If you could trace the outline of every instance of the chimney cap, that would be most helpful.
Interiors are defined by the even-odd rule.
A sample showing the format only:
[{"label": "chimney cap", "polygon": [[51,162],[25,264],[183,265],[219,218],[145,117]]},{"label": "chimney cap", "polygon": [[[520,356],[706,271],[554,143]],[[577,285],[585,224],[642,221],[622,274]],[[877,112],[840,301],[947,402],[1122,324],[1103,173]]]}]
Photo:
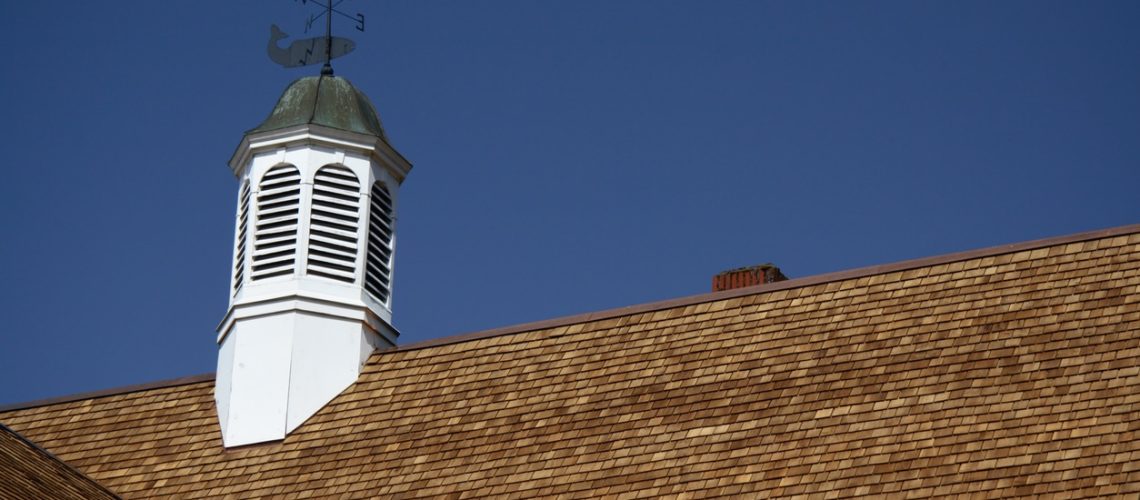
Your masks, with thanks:
[{"label": "chimney cap", "polygon": [[721,272],[714,276],[712,280],[712,291],[716,292],[759,285],[773,282],[787,280],[786,276],[773,263],[766,263],[732,269]]},{"label": "chimney cap", "polygon": [[769,261],[768,263],[766,263],[749,266],[740,267],[723,271],[717,274],[719,275],[729,273],[742,271],[749,270],[763,270],[774,269],[778,270],[779,268]]}]

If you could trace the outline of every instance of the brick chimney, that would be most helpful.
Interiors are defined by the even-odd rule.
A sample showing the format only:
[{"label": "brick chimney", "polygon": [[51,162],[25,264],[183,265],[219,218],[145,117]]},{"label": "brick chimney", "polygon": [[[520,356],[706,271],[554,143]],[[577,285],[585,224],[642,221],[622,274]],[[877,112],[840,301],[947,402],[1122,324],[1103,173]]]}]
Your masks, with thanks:
[{"label": "brick chimney", "polygon": [[716,292],[759,285],[767,283],[786,280],[787,278],[778,268],[770,263],[734,269],[722,272],[714,276],[712,280],[712,291]]}]

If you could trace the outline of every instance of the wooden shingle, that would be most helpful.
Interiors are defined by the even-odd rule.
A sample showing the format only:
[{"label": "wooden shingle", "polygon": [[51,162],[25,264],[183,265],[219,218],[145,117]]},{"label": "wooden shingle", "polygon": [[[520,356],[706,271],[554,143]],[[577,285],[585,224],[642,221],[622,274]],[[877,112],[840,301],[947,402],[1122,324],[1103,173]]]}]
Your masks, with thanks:
[{"label": "wooden shingle", "polygon": [[1140,495],[1140,245],[1140,225],[1126,228],[814,277],[422,343],[374,353],[357,382],[281,442],[228,450],[222,447],[213,404],[212,380],[197,380],[0,412],[1,421],[125,498],[289,495],[298,497],[327,495],[387,498],[501,496],[587,498],[610,496],[622,498],[803,495],[813,499],[882,494],[903,498],[960,495],[998,497]]},{"label": "wooden shingle", "polygon": [[27,440],[4,425],[0,425],[0,498],[103,499],[114,499],[118,497],[82,473],[61,461],[51,454]]}]

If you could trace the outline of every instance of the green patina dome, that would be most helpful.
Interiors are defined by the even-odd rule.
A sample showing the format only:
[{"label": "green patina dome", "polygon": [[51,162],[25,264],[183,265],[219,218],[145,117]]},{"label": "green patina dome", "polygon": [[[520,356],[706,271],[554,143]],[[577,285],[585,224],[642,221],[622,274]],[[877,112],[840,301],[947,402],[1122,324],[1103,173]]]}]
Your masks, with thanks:
[{"label": "green patina dome", "polygon": [[328,75],[302,77],[289,85],[266,120],[248,133],[265,132],[305,124],[314,124],[347,131],[372,135],[386,139],[379,117],[369,99],[344,78]]}]

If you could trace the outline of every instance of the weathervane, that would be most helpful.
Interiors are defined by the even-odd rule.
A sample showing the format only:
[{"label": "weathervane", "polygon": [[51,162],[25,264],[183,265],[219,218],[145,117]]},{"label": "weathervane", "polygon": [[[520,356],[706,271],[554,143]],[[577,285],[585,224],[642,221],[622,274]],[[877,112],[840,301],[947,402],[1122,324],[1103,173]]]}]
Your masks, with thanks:
[{"label": "weathervane", "polygon": [[323,16],[325,20],[326,34],[322,37],[306,38],[292,41],[288,48],[278,47],[278,41],[288,37],[276,24],[271,25],[271,34],[268,45],[268,54],[271,60],[287,68],[305,66],[324,62],[321,75],[333,75],[331,60],[349,53],[355,49],[355,43],[350,39],[332,36],[332,18],[334,13],[355,21],[357,31],[364,31],[364,14],[358,13],[353,16],[336,9],[344,0],[305,0],[294,0],[306,4],[310,2],[322,8],[321,12],[310,16],[306,22],[305,33],[308,33],[313,23]]}]

